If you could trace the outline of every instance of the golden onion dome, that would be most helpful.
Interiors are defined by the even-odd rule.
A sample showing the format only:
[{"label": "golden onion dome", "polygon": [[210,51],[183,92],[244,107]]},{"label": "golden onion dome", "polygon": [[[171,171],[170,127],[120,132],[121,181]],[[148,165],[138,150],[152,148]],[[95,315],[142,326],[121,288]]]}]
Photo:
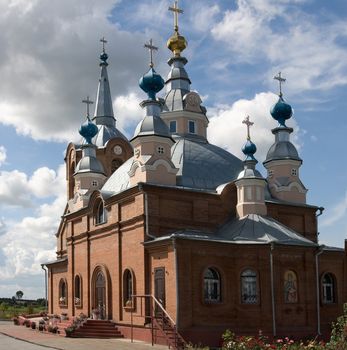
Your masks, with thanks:
[{"label": "golden onion dome", "polygon": [[168,39],[167,43],[167,47],[173,52],[174,56],[180,56],[180,53],[186,48],[188,44],[184,36],[182,36],[177,32],[179,31],[175,31],[175,33]]}]

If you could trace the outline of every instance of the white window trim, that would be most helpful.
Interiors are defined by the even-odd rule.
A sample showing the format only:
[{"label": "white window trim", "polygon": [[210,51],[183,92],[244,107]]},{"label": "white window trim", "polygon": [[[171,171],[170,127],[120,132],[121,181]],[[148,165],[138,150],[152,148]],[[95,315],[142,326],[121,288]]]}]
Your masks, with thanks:
[{"label": "white window trim", "polygon": [[[196,121],[192,120],[188,120],[188,133],[190,134],[194,134],[198,133],[196,131],[197,127],[196,125]],[[193,123],[194,125],[194,132],[191,132],[190,129],[190,123]]]},{"label": "white window trim", "polygon": [[[175,120],[171,120],[169,123],[169,129],[171,133],[176,133],[177,131],[177,121]],[[171,129],[171,123],[174,123],[175,127],[174,129],[176,130],[172,131]]]}]

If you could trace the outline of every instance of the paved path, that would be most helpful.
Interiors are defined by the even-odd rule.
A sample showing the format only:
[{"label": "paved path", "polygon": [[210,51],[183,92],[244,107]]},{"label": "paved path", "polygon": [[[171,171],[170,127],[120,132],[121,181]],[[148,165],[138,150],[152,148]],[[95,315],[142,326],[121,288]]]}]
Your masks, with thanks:
[{"label": "paved path", "polygon": [[66,338],[61,336],[39,332],[23,326],[16,326],[11,322],[6,322],[0,321],[0,350],[84,350],[165,350],[169,349],[165,346],[156,345],[152,347],[151,344],[138,341],[132,342],[128,339],[96,339],[74,338]]}]

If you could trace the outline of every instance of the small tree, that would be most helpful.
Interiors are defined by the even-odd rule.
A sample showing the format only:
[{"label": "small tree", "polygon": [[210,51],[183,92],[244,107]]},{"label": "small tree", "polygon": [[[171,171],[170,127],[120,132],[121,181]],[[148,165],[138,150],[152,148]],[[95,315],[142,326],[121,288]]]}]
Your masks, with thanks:
[{"label": "small tree", "polygon": [[20,290],[16,292],[16,297],[18,300],[22,299],[22,298],[24,294],[21,290]]}]

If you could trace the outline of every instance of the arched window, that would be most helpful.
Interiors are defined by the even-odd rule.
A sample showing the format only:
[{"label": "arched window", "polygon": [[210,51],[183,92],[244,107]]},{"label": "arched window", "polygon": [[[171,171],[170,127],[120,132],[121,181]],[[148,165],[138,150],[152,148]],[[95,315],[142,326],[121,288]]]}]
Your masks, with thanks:
[{"label": "arched window", "polygon": [[204,301],[209,303],[212,302],[220,302],[221,300],[221,281],[219,273],[213,268],[207,268],[204,273],[203,279],[203,283]]},{"label": "arched window", "polygon": [[75,289],[74,287],[75,295],[74,302],[76,306],[81,306],[82,304],[82,296],[81,287],[82,289],[81,277],[78,275],[76,275],[75,278]]},{"label": "arched window", "polygon": [[105,211],[104,205],[102,201],[100,201],[97,207],[96,216],[96,224],[101,224],[106,222],[107,220],[106,209]]},{"label": "arched window", "polygon": [[290,270],[289,270],[285,272],[284,277],[284,297],[285,303],[297,303],[298,301],[298,291],[297,276],[295,272]]},{"label": "arched window", "polygon": [[335,293],[335,281],[334,276],[330,273],[325,273],[322,278],[322,299],[323,303],[327,304],[334,303],[336,302]]},{"label": "arched window", "polygon": [[67,305],[67,283],[65,279],[61,279],[59,283],[59,304],[62,305]]},{"label": "arched window", "polygon": [[249,304],[255,304],[258,302],[257,283],[257,272],[251,269],[245,269],[241,274],[241,299],[242,303]]},{"label": "arched window", "polygon": [[134,283],[134,276],[133,272],[129,269],[124,270],[123,279],[123,303],[125,307],[132,307],[133,305],[133,300],[132,296],[135,294]]}]

